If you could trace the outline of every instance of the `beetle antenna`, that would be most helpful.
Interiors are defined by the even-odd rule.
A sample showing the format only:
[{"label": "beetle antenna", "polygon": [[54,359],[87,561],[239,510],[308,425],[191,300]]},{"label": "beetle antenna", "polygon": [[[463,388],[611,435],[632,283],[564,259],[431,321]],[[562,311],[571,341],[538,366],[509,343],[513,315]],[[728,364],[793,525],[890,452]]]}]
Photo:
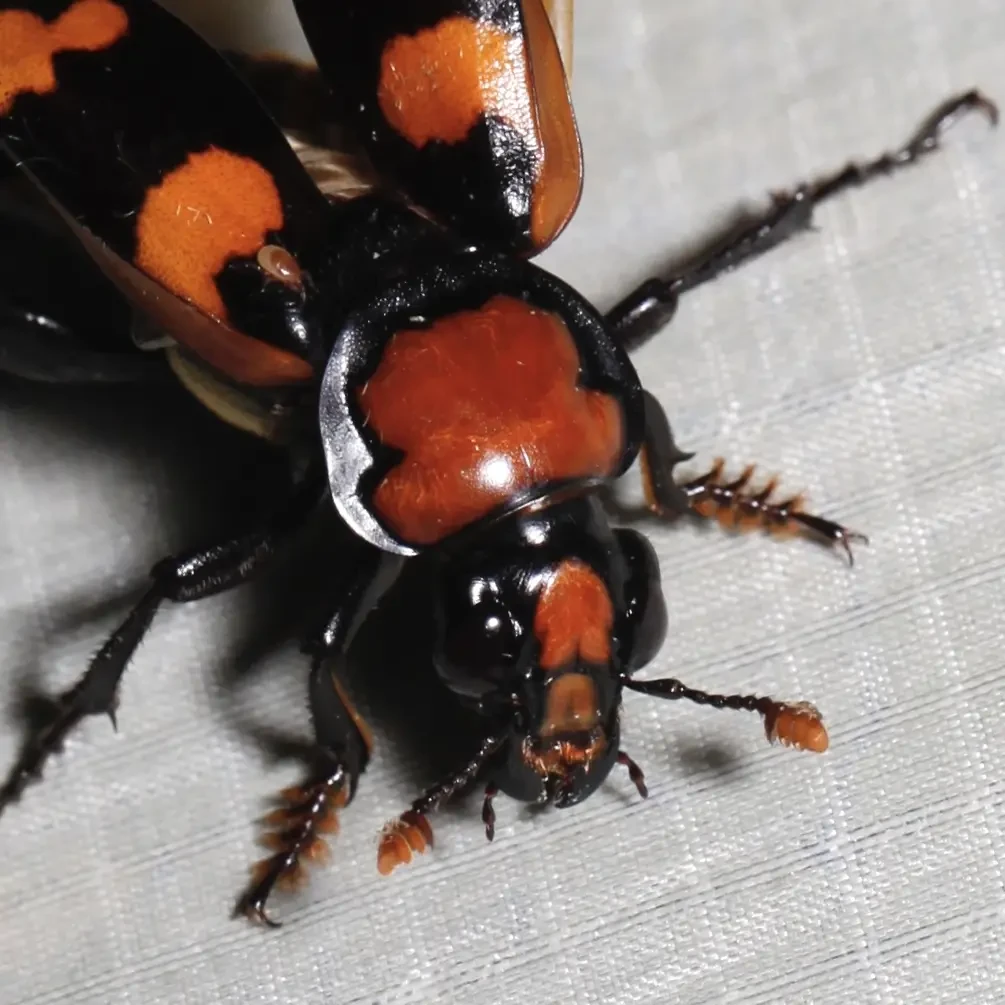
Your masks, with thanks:
[{"label": "beetle antenna", "polygon": [[755,711],[762,715],[769,742],[820,753],[828,748],[829,740],[820,712],[809,702],[781,702],[766,696],[732,694],[728,695],[710,693],[690,688],[677,679],[634,680],[624,674],[621,681],[624,687],[643,694],[671,700],[684,699],[716,708]]},{"label": "beetle antenna", "polygon": [[486,763],[504,742],[506,734],[501,731],[486,738],[473,758],[458,771],[430,788],[412,803],[411,808],[386,826],[381,833],[378,850],[378,871],[383,875],[388,875],[397,866],[411,861],[413,851],[422,854],[433,842],[432,830],[426,815],[464,789],[474,781]]}]

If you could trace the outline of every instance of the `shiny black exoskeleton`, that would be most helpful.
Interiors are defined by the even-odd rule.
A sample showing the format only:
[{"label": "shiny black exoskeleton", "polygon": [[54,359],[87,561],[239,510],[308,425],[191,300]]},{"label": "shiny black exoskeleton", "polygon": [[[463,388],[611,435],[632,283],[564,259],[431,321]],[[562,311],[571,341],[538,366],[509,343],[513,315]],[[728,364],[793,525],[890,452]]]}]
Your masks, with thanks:
[{"label": "shiny black exoskeleton", "polygon": [[[416,800],[382,836],[377,866],[386,874],[432,840],[427,813],[478,778],[486,782],[483,820],[493,837],[495,793],[565,807],[584,800],[621,764],[644,796],[643,774],[619,745],[622,690],[759,712],[770,739],[820,752],[828,742],[818,711],[808,704],[697,691],[674,679],[639,680],[632,676],[654,658],[668,630],[658,562],[643,535],[611,526],[599,493],[639,461],[649,509],[666,517],[686,513],[813,535],[851,555],[855,532],[750,485],[751,469],[729,482],[719,466],[687,481],[674,473],[684,459],[660,404],[643,389],[627,352],[670,321],[680,295],[808,228],[813,205],[936,150],[941,128],[964,110],[996,111],[975,91],[948,100],[901,149],[795,189],[709,254],[669,278],[650,279],[606,314],[527,259],[561,232],[579,197],[579,147],[559,54],[539,0],[457,0],[391,5],[388,23],[361,14],[359,4],[296,3],[321,63],[365,98],[354,137],[384,170],[376,180],[335,151],[298,146],[303,164],[253,93],[255,84],[283,122],[274,66],[222,57],[152,0],[41,0],[0,4],[0,35],[19,40],[0,70],[0,145],[11,176],[0,180],[0,247],[12,262],[0,283],[0,369],[30,379],[89,383],[176,379],[222,421],[290,450],[296,476],[268,519],[156,564],[148,587],[43,728],[30,736],[0,795],[0,812],[15,799],[84,716],[115,713],[119,681],[162,604],[210,597],[252,579],[313,520],[339,519],[363,549],[322,628],[306,639],[315,758],[309,777],[270,818],[274,854],[260,865],[241,907],[261,920],[273,886],[298,881],[337,811],[353,799],[373,738],[341,680],[347,653],[365,619],[410,557],[427,558],[436,620],[435,665],[441,681],[479,721],[482,740],[467,762]],[[359,33],[353,66],[331,63],[353,38],[325,36],[336,29]],[[23,201],[26,179],[49,201]],[[468,60],[464,73],[452,73],[449,59]],[[90,258],[66,251],[74,237]]]},{"label": "shiny black exoskeleton", "polygon": [[[631,529],[612,529],[599,501],[592,496],[572,499],[508,519],[482,541],[454,557],[444,558],[435,586],[437,617],[436,667],[445,684],[499,729],[500,745],[485,768],[488,781],[508,796],[528,802],[551,801],[562,808],[582,801],[601,784],[617,760],[620,739],[619,718],[623,680],[652,660],[665,638],[667,623],[657,558],[647,539]],[[579,656],[557,666],[541,666],[541,638],[533,631],[544,585],[555,576],[554,570],[569,562],[582,563],[581,575],[595,574],[610,600],[612,616],[610,654],[603,662]],[[568,675],[585,678],[578,685],[588,703],[574,710],[572,728],[559,730],[555,721],[565,709],[549,704],[549,689]],[[591,759],[562,764],[561,746],[566,745],[575,753],[599,746],[599,754]],[[550,753],[555,771],[542,771]]]}]

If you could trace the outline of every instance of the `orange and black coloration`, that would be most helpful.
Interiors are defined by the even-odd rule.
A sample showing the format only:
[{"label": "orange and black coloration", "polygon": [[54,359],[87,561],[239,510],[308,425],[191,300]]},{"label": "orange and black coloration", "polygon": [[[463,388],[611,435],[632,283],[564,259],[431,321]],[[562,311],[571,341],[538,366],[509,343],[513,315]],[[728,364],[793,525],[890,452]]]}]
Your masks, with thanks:
[{"label": "orange and black coloration", "polygon": [[558,236],[578,206],[582,182],[582,161],[579,137],[560,50],[542,0],[388,0],[377,3],[330,3],[325,0],[293,0],[319,66],[338,98],[340,117],[349,122],[375,164],[407,196],[471,242],[523,254],[540,252]]},{"label": "orange and black coloration", "polygon": [[[623,690],[760,713],[769,740],[817,752],[828,746],[820,715],[809,703],[701,692],[673,679],[637,680],[665,641],[667,621],[657,557],[644,535],[611,525],[599,493],[639,461],[650,507],[662,517],[690,514],[807,533],[848,552],[857,535],[831,520],[804,512],[798,498],[772,503],[773,485],[750,492],[750,472],[725,483],[720,465],[690,482],[674,475],[683,460],[662,407],[642,387],[627,351],[670,321],[680,295],[807,228],[815,204],[936,150],[942,127],[962,111],[995,109],[974,91],[938,108],[903,148],[777,197],[766,214],[677,276],[648,280],[605,315],[556,277],[527,261],[560,233],[580,198],[581,158],[561,47],[547,19],[571,4],[538,0],[386,0],[382,3],[294,1],[323,75],[300,68],[288,79],[309,86],[311,108],[370,162],[358,177],[340,152],[293,146],[266,108],[283,120],[281,67],[222,56],[152,0],[43,0],[0,4],[0,141],[7,173],[0,181],[0,368],[36,380],[102,383],[175,377],[222,420],[288,448],[296,461],[286,497],[265,524],[155,565],[148,590],[59,703],[54,721],[30,737],[0,795],[0,812],[15,799],[84,716],[115,713],[118,682],[162,603],[194,601],[246,582],[311,521],[338,519],[358,537],[362,553],[324,627],[306,640],[316,757],[305,784],[286,791],[267,820],[270,857],[258,866],[241,908],[262,920],[273,887],[298,883],[309,861],[320,861],[371,755],[372,736],[339,677],[357,630],[408,559],[423,555],[435,612],[434,665],[443,687],[481,727],[481,742],[461,768],[422,795],[381,837],[378,866],[383,874],[433,845],[428,812],[481,777],[486,784],[482,821],[493,838],[496,794],[567,808],[591,795],[619,764],[644,797],[643,773],[619,744]],[[25,177],[46,199],[39,205],[19,198]],[[65,243],[66,225],[90,258],[73,258]]]}]

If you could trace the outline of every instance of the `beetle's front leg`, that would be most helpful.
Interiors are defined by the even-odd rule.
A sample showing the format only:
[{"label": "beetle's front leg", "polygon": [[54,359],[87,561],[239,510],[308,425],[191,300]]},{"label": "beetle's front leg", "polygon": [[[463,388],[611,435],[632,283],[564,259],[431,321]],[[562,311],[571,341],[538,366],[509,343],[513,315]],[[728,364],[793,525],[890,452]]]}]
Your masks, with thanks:
[{"label": "beetle's front leg", "polygon": [[151,571],[153,583],[119,627],[108,638],[78,682],[56,699],[54,719],[28,738],[17,762],[0,790],[0,813],[20,796],[30,782],[38,778],[48,757],[61,748],[65,739],[85,717],[108,714],[114,725],[119,685],[128,664],[146,634],[159,607],[165,600],[180,603],[198,600],[231,589],[253,578],[279,547],[291,538],[305,523],[321,499],[328,484],[320,467],[307,472],[286,502],[263,527],[254,532],[227,540],[213,547],[161,560]]},{"label": "beetle's front leg", "polygon": [[865,162],[852,162],[837,171],[773,196],[771,206],[761,215],[749,221],[725,242],[672,277],[648,279],[609,311],[606,320],[626,348],[636,347],[654,335],[671,320],[682,294],[764,254],[790,238],[810,228],[815,207],[849,189],[862,186],[877,178],[892,175],[938,149],[942,131],[963,114],[973,111],[981,112],[992,124],[997,124],[998,108],[978,91],[972,90],[950,98],[932,112],[903,146]]},{"label": "beetle's front leg", "polygon": [[372,744],[372,732],[352,703],[339,678],[349,646],[362,623],[400,570],[402,558],[368,548],[324,630],[303,647],[312,657],[309,679],[309,700],[315,740],[315,760],[304,784],[283,790],[278,805],[263,821],[271,828],[261,842],[274,853],[252,867],[252,882],[237,904],[237,913],[278,928],[266,911],[267,901],[275,887],[296,888],[306,880],[305,861],[324,862],[329,854],[323,835],[338,831],[337,810],[351,803],[360,776],[369,760]]},{"label": "beetle's front leg", "polygon": [[779,501],[772,501],[778,480],[772,479],[756,491],[749,486],[755,469],[749,465],[736,480],[728,481],[723,478],[724,461],[718,459],[709,472],[688,481],[678,482],[673,478],[673,466],[694,456],[680,451],[674,442],[671,429],[661,406],[651,394],[644,392],[646,429],[641,459],[643,486],[648,507],[660,517],[690,512],[701,517],[715,519],[728,528],[744,530],[758,528],[776,534],[795,533],[808,535],[833,547],[840,547],[853,564],[852,543],[867,543],[866,536],[827,518],[804,512],[802,496],[798,495]]}]

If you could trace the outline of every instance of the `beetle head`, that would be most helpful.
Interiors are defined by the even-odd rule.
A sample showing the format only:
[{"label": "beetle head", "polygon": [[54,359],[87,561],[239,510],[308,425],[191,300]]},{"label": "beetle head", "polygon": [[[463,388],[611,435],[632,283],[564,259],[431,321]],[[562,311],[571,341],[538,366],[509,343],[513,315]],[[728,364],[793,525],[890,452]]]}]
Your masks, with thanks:
[{"label": "beetle head", "polygon": [[615,638],[616,611],[623,606],[623,591],[613,585],[624,577],[617,550],[608,538],[603,549],[593,549],[602,560],[563,556],[588,554],[587,547],[570,548],[568,538],[551,548],[511,548],[468,554],[449,565],[438,589],[436,664],[440,677],[454,694],[496,723],[505,738],[489,769],[490,779],[507,795],[528,802],[550,802],[565,807],[581,801],[599,786],[617,760],[619,739],[618,717],[622,688],[619,644]]}]

